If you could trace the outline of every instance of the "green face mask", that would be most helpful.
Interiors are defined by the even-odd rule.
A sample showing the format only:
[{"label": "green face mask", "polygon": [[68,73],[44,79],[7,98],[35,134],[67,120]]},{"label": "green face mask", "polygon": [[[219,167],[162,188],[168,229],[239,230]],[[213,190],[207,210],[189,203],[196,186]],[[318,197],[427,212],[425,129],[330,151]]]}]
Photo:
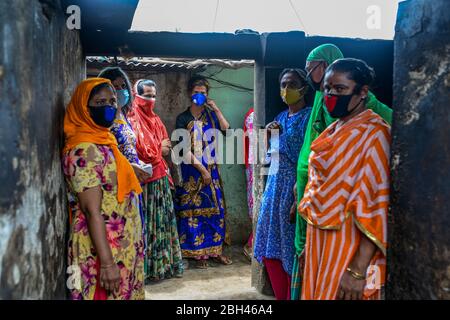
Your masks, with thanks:
[{"label": "green face mask", "polygon": [[301,100],[304,97],[305,93],[305,87],[303,87],[299,89],[285,88],[281,89],[280,91],[280,95],[283,100],[287,105],[291,105],[295,104]]}]

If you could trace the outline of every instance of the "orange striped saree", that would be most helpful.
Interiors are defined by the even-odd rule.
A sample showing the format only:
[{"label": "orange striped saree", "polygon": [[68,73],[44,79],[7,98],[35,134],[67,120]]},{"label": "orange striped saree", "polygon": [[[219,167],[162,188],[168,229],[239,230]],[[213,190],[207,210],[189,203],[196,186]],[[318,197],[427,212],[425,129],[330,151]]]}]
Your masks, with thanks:
[{"label": "orange striped saree", "polygon": [[309,178],[304,197],[299,205],[299,212],[308,223],[305,251],[305,266],[302,290],[302,299],[336,299],[341,277],[356,253],[362,236],[366,236],[378,247],[367,271],[367,278],[364,293],[364,299],[379,299],[381,290],[385,280],[385,275],[387,236],[387,214],[389,199],[389,167],[390,127],[376,114],[369,109],[342,124],[339,120],[328,127],[312,144],[309,162]]}]

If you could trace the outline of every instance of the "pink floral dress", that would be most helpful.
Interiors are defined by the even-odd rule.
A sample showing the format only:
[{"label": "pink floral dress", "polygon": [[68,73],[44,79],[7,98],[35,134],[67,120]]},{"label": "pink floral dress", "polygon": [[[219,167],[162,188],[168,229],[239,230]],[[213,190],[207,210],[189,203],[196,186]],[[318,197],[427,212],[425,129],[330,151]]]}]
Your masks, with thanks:
[{"label": "pink floral dress", "polygon": [[90,143],[81,143],[63,156],[63,168],[68,188],[68,199],[73,218],[71,226],[68,255],[68,268],[69,278],[67,283],[73,299],[93,300],[98,297],[99,290],[103,290],[97,283],[99,265],[96,252],[89,233],[86,216],[80,209],[77,194],[94,187],[101,186],[103,194],[101,209],[105,223],[107,237],[114,259],[120,270],[122,280],[119,293],[109,293],[105,298],[122,300],[137,299],[144,299],[144,245],[142,235],[142,226],[139,214],[138,203],[138,197],[132,192],[122,204],[117,202],[117,187],[116,164],[112,151],[109,147]]}]

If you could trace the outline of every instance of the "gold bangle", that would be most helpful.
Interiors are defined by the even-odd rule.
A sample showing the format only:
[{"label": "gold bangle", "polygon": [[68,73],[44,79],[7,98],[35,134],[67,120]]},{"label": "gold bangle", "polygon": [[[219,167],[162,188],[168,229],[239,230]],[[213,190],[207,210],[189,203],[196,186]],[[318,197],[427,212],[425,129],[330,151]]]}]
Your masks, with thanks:
[{"label": "gold bangle", "polygon": [[358,280],[365,280],[366,278],[365,276],[357,272],[352,270],[352,269],[348,267],[346,270],[346,271],[350,273],[352,277]]},{"label": "gold bangle", "polygon": [[115,265],[115,263],[111,263],[113,264],[103,265],[101,265],[101,269],[107,269]]}]

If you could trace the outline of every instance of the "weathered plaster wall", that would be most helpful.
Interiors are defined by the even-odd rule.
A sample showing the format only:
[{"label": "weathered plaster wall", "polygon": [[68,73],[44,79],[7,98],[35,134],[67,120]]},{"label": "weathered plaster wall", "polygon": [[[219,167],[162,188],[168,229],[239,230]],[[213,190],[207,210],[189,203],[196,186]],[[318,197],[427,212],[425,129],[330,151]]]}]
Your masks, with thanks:
[{"label": "weathered plaster wall", "polygon": [[391,156],[392,166],[391,212],[389,218],[388,279],[386,295],[387,299],[450,299],[450,170],[450,120],[448,103],[450,98],[450,2],[446,0],[418,0],[401,3],[398,15],[394,51],[394,116],[392,130],[393,139]]},{"label": "weathered plaster wall", "polygon": [[69,31],[66,27],[65,15],[58,1],[17,0],[0,2],[0,114],[0,164],[0,299],[65,299],[65,280],[67,217],[64,183],[60,163],[60,148],[62,144],[62,124],[65,107],[75,86],[84,76],[84,60],[77,31]]},{"label": "weathered plaster wall", "polygon": [[178,114],[186,110],[186,109],[190,104],[186,89],[187,83],[192,73],[188,71],[176,72],[177,71],[169,72],[158,72],[150,71],[148,72],[126,72],[130,76],[130,80],[133,84],[140,79],[152,79],[157,85],[157,95],[158,95],[155,108],[155,112],[159,115],[166,126],[169,136],[175,128],[175,121]]},{"label": "weathered plaster wall", "polygon": [[[230,240],[233,245],[244,245],[248,239],[251,231],[251,222],[248,211],[246,187],[245,164],[238,164],[238,159],[242,156],[243,148],[237,141],[233,144],[236,155],[234,164],[222,164],[220,167],[221,176],[223,181],[227,210],[227,218],[226,220],[230,234]],[[229,121],[231,129],[243,129],[244,117],[247,112],[254,104],[254,92],[238,89],[210,80],[211,89],[210,96],[221,109],[225,117]],[[220,67],[212,66],[207,68],[203,74],[208,76],[213,74],[215,78],[246,88],[253,89],[254,85],[254,68],[249,67],[245,67],[237,69],[223,69]],[[228,149],[227,143],[225,140],[224,149]],[[224,160],[228,154],[224,151]]]}]

